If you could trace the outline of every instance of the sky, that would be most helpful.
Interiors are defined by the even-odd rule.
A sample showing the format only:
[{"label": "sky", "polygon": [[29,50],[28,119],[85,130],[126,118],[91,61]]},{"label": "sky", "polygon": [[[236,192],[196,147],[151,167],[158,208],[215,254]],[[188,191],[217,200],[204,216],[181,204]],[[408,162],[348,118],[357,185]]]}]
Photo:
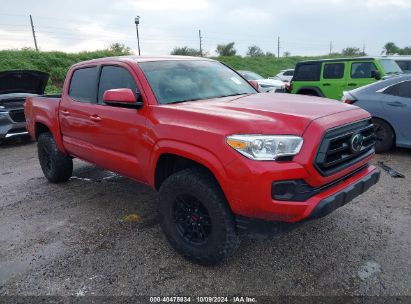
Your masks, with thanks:
[{"label": "sky", "polygon": [[199,30],[201,30],[203,49],[210,55],[215,55],[216,44],[225,44],[233,41],[239,55],[245,55],[249,45],[257,45],[266,52],[277,53],[277,41],[280,36],[280,55],[286,52],[296,55],[323,55],[329,53],[331,44],[333,52],[339,52],[345,47],[365,47],[365,51],[370,55],[379,55],[385,43],[391,41],[402,47],[411,45],[410,32],[411,0],[309,0],[305,1],[289,0],[246,0],[171,0],[72,0],[68,1],[54,0],[1,0],[2,4],[0,8],[0,49],[11,49],[27,47],[34,47],[29,15],[32,14],[39,48],[43,51],[55,50],[69,52],[102,49],[115,42],[123,43],[137,53],[137,41],[134,20],[135,16],[140,16],[139,34],[142,55],[168,55],[174,47],[181,46],[199,48]]}]

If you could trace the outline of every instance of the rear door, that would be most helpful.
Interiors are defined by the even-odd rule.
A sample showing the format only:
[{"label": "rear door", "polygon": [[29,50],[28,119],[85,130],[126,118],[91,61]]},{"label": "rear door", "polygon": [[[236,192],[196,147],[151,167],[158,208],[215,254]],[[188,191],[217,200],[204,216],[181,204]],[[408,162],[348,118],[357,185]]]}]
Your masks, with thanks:
[{"label": "rear door", "polygon": [[346,90],[350,90],[375,82],[376,80],[373,75],[373,72],[377,72],[378,70],[374,62],[370,61],[354,61],[349,63],[350,65],[350,72],[347,79],[347,83]]},{"label": "rear door", "polygon": [[93,107],[91,115],[96,119],[98,125],[97,134],[91,140],[96,153],[94,157],[96,163],[104,168],[121,173],[121,174],[144,182],[141,168],[142,164],[142,159],[146,159],[147,148],[144,144],[144,135],[146,118],[148,107],[144,106],[139,109],[124,108],[105,104],[103,100],[103,95],[106,90],[122,88],[129,88],[137,94],[141,94],[141,88],[136,80],[137,78],[134,72],[127,64],[119,63],[115,63],[115,65],[103,65],[100,72],[97,103]]},{"label": "rear door", "polygon": [[72,72],[71,79],[67,94],[64,94],[59,108],[60,128],[62,133],[63,143],[67,151],[73,155],[93,163],[94,150],[91,143],[97,132],[99,127],[99,123],[93,120],[91,116],[97,100],[98,74],[99,69],[96,65],[77,69]]},{"label": "rear door", "polygon": [[341,100],[344,90],[347,84],[345,76],[345,68],[346,64],[343,62],[328,62],[323,64],[321,76],[321,89],[325,96],[329,98],[334,99]]},{"label": "rear door", "polygon": [[411,145],[411,81],[403,81],[388,88],[384,90],[384,94],[386,95],[384,99],[384,109],[387,115],[390,119],[397,134],[397,141],[402,139],[406,139],[408,141],[408,145]]}]

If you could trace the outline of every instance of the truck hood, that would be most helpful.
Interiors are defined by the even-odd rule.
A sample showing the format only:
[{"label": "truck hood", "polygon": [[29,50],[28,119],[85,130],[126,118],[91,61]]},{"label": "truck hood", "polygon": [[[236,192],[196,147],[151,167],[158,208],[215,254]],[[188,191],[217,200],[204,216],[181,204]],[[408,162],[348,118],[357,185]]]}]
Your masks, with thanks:
[{"label": "truck hood", "polygon": [[16,70],[14,71],[6,71],[0,72],[0,94],[19,93],[28,93],[42,95],[48,82],[49,74],[43,72],[31,70]]},{"label": "truck hood", "polygon": [[255,94],[198,101],[187,102],[176,104],[166,105],[167,109],[172,107],[176,110],[191,112],[188,116],[193,123],[195,122],[197,128],[201,128],[203,123],[205,128],[213,129],[217,132],[222,131],[226,133],[273,134],[285,134],[302,135],[307,127],[312,121],[322,117],[331,115],[346,111],[358,110],[358,107],[342,103],[337,101],[324,98],[291,94],[269,93],[259,93]]}]

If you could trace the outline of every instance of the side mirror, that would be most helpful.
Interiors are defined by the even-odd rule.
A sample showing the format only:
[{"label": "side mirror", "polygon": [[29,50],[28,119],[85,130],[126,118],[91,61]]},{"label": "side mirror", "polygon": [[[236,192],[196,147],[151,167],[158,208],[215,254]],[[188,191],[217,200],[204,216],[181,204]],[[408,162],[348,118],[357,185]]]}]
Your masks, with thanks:
[{"label": "side mirror", "polygon": [[137,109],[142,107],[143,103],[141,99],[141,93],[134,94],[132,90],[128,88],[120,88],[118,89],[111,89],[104,92],[103,97],[103,101],[110,106],[114,106],[128,108],[133,108]]},{"label": "side mirror", "polygon": [[375,80],[380,80],[381,78],[381,73],[378,71],[371,71],[371,77],[377,79]]},{"label": "side mirror", "polygon": [[248,81],[252,87],[253,86],[259,93],[260,89],[258,82],[255,80],[248,80]]}]

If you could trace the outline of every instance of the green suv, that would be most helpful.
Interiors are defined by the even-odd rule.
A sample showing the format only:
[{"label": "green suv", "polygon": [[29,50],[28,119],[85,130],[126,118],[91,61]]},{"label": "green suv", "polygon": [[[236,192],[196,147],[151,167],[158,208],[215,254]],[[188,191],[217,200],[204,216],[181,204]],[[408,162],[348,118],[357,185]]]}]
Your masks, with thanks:
[{"label": "green suv", "polygon": [[293,78],[288,89],[291,93],[298,94],[318,96],[341,100],[344,91],[351,90],[371,83],[377,80],[402,73],[402,71],[395,61],[391,59],[375,57],[361,57],[357,58],[328,59],[305,61],[297,63]]}]

